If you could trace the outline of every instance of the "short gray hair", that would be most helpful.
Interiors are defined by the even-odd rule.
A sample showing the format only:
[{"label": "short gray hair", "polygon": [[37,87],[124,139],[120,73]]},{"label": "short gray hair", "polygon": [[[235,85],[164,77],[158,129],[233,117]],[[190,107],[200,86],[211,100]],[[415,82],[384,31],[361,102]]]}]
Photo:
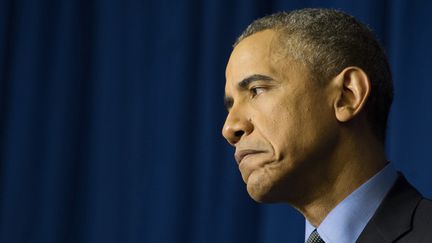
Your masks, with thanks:
[{"label": "short gray hair", "polygon": [[245,38],[258,32],[270,29],[278,32],[280,43],[290,58],[303,64],[309,69],[313,79],[321,82],[325,82],[336,76],[345,68],[351,66],[356,66],[365,71],[371,81],[372,88],[371,93],[366,104],[365,111],[374,134],[384,143],[388,116],[393,97],[393,88],[391,72],[385,53],[371,30],[351,16],[338,10],[328,9],[302,9],[289,12],[280,12],[258,19],[251,23],[235,42],[234,47]]}]

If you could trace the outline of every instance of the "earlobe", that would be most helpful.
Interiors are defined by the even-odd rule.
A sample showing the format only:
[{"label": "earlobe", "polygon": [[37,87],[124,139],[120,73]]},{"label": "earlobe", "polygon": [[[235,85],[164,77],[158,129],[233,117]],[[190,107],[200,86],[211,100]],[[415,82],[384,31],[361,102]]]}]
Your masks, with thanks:
[{"label": "earlobe", "polygon": [[363,110],[370,93],[371,89],[370,81],[366,73],[361,69],[357,67],[346,67],[340,74],[335,77],[335,81],[337,84],[338,90],[338,94],[337,98],[334,103],[335,113],[337,120],[341,122],[346,122],[352,119]]}]

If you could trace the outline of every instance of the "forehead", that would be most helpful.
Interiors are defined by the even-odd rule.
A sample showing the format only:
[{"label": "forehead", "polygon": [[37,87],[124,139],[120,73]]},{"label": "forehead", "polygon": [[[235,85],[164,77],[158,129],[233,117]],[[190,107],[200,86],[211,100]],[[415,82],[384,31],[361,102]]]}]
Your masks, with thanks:
[{"label": "forehead", "polygon": [[271,75],[274,71],[274,67],[277,57],[274,53],[277,45],[274,43],[277,37],[276,32],[272,30],[266,30],[254,34],[242,40],[234,49],[227,64],[226,73],[226,77],[227,85],[233,83],[238,82],[244,78],[251,75],[258,74]]}]

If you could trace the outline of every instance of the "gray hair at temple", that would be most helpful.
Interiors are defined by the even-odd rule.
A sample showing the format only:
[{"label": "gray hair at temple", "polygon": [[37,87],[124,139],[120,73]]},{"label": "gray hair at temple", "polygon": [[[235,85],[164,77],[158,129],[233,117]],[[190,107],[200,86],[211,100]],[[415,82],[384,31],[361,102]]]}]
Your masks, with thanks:
[{"label": "gray hair at temple", "polygon": [[338,10],[328,9],[303,9],[289,12],[281,12],[269,15],[256,20],[248,26],[235,43],[234,47],[245,38],[255,33],[268,29],[275,30],[279,36],[279,42],[288,57],[305,65],[310,72],[312,79],[318,82],[325,82],[336,76],[346,67],[353,66],[361,68],[368,76],[371,82],[371,92],[365,107],[367,118],[376,137],[384,143],[385,139],[388,115],[393,98],[393,88],[391,72],[385,53],[371,30],[351,16]]}]

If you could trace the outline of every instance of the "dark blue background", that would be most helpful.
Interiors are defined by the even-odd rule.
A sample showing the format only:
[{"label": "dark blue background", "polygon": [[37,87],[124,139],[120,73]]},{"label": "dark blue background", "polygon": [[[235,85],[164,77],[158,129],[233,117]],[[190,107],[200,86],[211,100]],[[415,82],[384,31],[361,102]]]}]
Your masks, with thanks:
[{"label": "dark blue background", "polygon": [[304,223],[301,215],[286,205],[258,205],[249,198],[229,148],[220,133],[226,113],[223,107],[224,69],[233,41],[253,19],[275,11],[307,7],[334,7],[352,14],[375,30],[388,53],[394,76],[396,97],[391,114],[387,147],[388,156],[416,187],[427,196],[432,196],[431,161],[432,110],[431,81],[432,53],[431,2],[406,0],[384,1],[308,1],[190,0],[186,1],[90,0],[62,1],[0,0],[0,242],[10,243],[21,242],[138,242],[236,242],[258,243],[299,242],[303,240]]}]

